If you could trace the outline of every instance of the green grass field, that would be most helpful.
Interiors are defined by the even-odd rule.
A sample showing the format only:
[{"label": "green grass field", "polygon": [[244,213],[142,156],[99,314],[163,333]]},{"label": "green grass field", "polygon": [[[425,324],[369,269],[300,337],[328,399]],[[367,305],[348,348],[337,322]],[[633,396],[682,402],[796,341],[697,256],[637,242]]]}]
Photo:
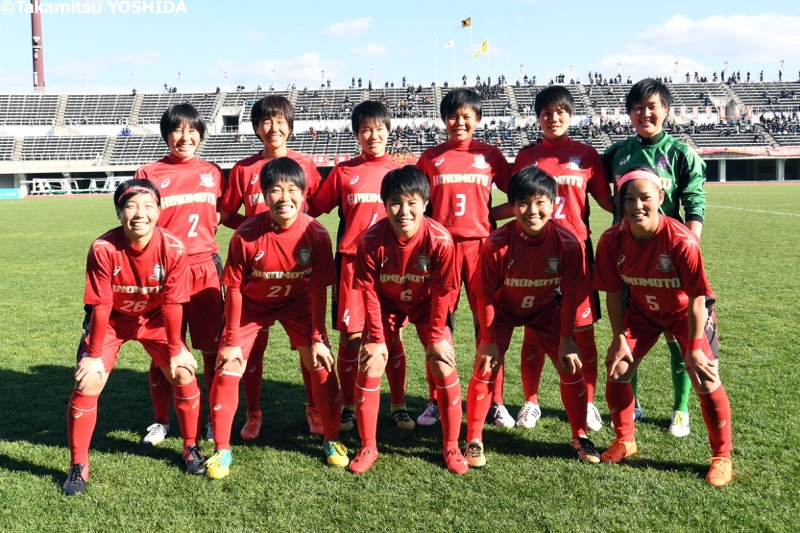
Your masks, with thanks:
[{"label": "green grass field", "polygon": [[[372,471],[361,477],[325,466],[319,439],[307,434],[297,354],[289,351],[285,333],[275,327],[265,362],[264,405],[266,426],[259,441],[244,445],[238,438],[243,408],[234,423],[234,462],[230,476],[219,482],[183,473],[177,430],[157,449],[139,443],[152,416],[147,385],[148,357],[138,344],[126,345],[100,402],[100,416],[92,447],[92,474],[87,495],[71,499],[60,494],[69,464],[64,418],[81,324],[85,258],[90,241],[117,223],[110,197],[38,198],[0,202],[0,349],[0,529],[7,531],[726,531],[794,531],[800,505],[800,401],[796,351],[800,345],[798,298],[800,294],[800,184],[709,185],[703,244],[709,276],[719,299],[722,375],[733,406],[735,482],[723,489],[714,489],[703,482],[710,450],[696,397],[691,400],[692,434],[683,440],[666,435],[672,405],[666,346],[661,342],[642,364],[640,391],[646,416],[638,426],[639,455],[622,465],[590,465],[579,462],[568,447],[569,428],[561,406],[554,369],[546,366],[541,398],[544,417],[534,430],[485,428],[488,467],[458,478],[442,468],[439,426],[407,432],[394,428],[388,416],[388,394],[383,397],[379,434],[382,456]],[[424,408],[427,396],[421,347],[410,329],[406,334],[409,359],[408,398],[413,417]],[[457,318],[456,347],[464,391],[473,357],[471,319],[463,309]],[[519,335],[509,351],[506,402],[514,416],[522,401],[517,359]],[[597,400],[607,426],[591,437],[601,451],[612,441],[601,373]],[[605,319],[596,326],[600,353],[608,347],[609,329]],[[609,225],[609,215],[593,209],[595,236]],[[358,447],[358,434],[342,435],[353,456]],[[222,230],[218,239],[225,250],[230,231]],[[333,216],[323,220],[335,232]]]}]

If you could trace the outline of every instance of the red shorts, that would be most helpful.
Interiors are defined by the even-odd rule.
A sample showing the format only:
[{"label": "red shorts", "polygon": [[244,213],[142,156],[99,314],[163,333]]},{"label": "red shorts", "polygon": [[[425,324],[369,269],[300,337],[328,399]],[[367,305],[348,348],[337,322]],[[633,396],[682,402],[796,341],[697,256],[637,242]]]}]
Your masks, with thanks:
[{"label": "red shorts", "polygon": [[338,255],[337,260],[337,268],[338,282],[332,298],[332,315],[335,321],[334,328],[343,333],[355,333],[364,331],[365,321],[365,310],[363,292],[353,287],[355,262],[355,257],[348,255]]},{"label": "red shorts", "polygon": [[534,318],[521,319],[499,308],[495,307],[495,331],[499,354],[504,355],[509,347],[514,328],[520,326],[525,326],[525,336],[533,335],[545,353],[552,357],[558,357],[558,352],[560,341],[560,306],[556,306],[554,310],[543,311]]},{"label": "red shorts", "polygon": [[[597,294],[592,288],[592,268],[588,254],[584,253],[584,272],[586,273],[578,287],[577,294],[578,305],[575,320],[575,327],[585,327],[591,325],[596,322],[599,317],[598,308],[599,310]],[[581,243],[585,252],[587,251],[585,243]]]},{"label": "red shorts", "polygon": [[[289,337],[291,348],[295,349],[299,346],[310,346],[312,333],[311,320],[310,301],[296,301],[270,313],[246,304],[243,305],[242,314],[239,331],[240,339],[240,346],[244,360],[248,359],[256,338],[260,331],[280,322]],[[226,341],[226,334],[223,329],[219,345],[224,345]]]},{"label": "red shorts", "polygon": [[224,306],[217,267],[211,255],[191,256],[189,269],[191,293],[190,301],[184,304],[184,328],[188,328],[192,343],[192,348],[206,352],[216,352],[223,320]]},{"label": "red shorts", "polygon": [[[623,320],[625,334],[628,346],[634,359],[642,359],[656,343],[663,332],[668,331],[674,336],[680,345],[685,360],[688,351],[689,343],[688,318],[686,314],[671,320],[657,321],[643,314],[633,307],[628,307],[625,312]],[[717,359],[719,346],[716,329],[716,316],[713,309],[708,309],[705,329],[706,337],[703,343],[702,348],[707,357],[712,360]]]},{"label": "red shorts", "polygon": [[[476,288],[477,279],[473,281],[473,277],[477,271],[480,255],[481,248],[485,239],[469,239],[471,240],[454,241],[454,264],[453,268],[458,278],[458,287],[463,281],[471,310],[476,309],[477,301],[474,291]],[[460,290],[456,294],[456,299],[453,303],[453,312],[457,308],[460,295]]]},{"label": "red shorts", "polygon": [[[169,348],[163,323],[163,319],[160,309],[145,315],[137,317],[132,317],[118,313],[112,313],[108,328],[104,333],[100,333],[103,337],[101,356],[106,372],[110,372],[116,365],[120,348],[124,343],[133,340],[139,341],[158,367],[169,367],[170,363]],[[86,352],[89,344],[96,333],[90,330],[78,353],[79,359],[87,356]]]}]

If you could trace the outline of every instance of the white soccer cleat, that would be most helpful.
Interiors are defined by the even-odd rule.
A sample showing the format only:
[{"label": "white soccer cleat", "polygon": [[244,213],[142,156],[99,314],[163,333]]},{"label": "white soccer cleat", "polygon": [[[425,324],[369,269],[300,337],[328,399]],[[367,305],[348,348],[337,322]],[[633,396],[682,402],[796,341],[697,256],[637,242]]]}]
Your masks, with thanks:
[{"label": "white soccer cleat", "polygon": [[497,403],[493,403],[490,409],[489,415],[493,422],[496,426],[509,428],[514,427],[515,421],[508,412],[504,404]]},{"label": "white soccer cleat", "polygon": [[147,432],[142,441],[145,444],[155,446],[164,441],[170,428],[170,424],[162,424],[157,422],[147,427]]},{"label": "white soccer cleat", "polygon": [[529,401],[526,401],[522,406],[517,416],[516,425],[518,427],[530,429],[535,427],[538,421],[541,417],[541,410],[539,405]]},{"label": "white soccer cleat", "polygon": [[587,403],[587,426],[589,430],[596,431],[600,431],[603,426],[602,419],[599,411],[596,406],[592,403]]},{"label": "white soccer cleat", "polygon": [[690,425],[689,414],[681,411],[675,410],[669,427],[667,431],[670,435],[677,437],[685,437],[689,435],[690,431]]}]

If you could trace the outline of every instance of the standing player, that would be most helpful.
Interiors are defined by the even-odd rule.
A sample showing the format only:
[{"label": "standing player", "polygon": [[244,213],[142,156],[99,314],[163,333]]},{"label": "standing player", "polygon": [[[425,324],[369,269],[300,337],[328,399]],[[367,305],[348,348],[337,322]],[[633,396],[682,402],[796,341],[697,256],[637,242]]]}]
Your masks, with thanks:
[{"label": "standing player", "polygon": [[[613,213],[614,208],[609,185],[600,157],[594,148],[569,138],[567,133],[572,121],[574,100],[568,89],[558,85],[545,88],[536,95],[534,106],[544,137],[541,141],[523,148],[516,157],[513,169],[515,173],[528,166],[536,166],[556,179],[558,190],[552,219],[571,231],[584,246],[586,260],[585,271],[585,286],[581,287],[575,321],[574,337],[583,365],[582,370],[586,383],[588,401],[587,422],[589,429],[597,432],[603,427],[600,414],[594,403],[597,374],[597,349],[593,324],[599,318],[598,299],[591,289],[591,273],[593,261],[593,251],[588,224],[589,213],[588,196],[592,195],[601,208]],[[515,422],[521,427],[533,427],[542,413],[538,404],[538,388],[544,363],[544,353],[539,351],[532,353],[522,352],[526,371],[531,373],[527,382],[532,389],[525,392],[526,399]],[[535,342],[525,339],[522,348],[535,346]],[[525,328],[526,336],[532,330]]]},{"label": "standing player", "polygon": [[[386,152],[386,145],[391,127],[389,112],[381,102],[365,101],[354,107],[351,117],[352,129],[363,151],[358,157],[338,164],[320,187],[316,196],[308,200],[309,214],[316,216],[330,212],[338,205],[340,218],[336,264],[338,283],[335,287],[332,305],[336,328],[341,332],[338,351],[337,366],[343,397],[343,407],[341,417],[341,430],[348,431],[355,427],[356,381],[359,351],[365,319],[362,294],[353,287],[354,266],[358,243],[362,232],[386,215],[380,196],[381,181],[388,171],[401,167]],[[399,334],[391,346],[386,370],[391,392],[391,415],[400,429],[413,430],[415,425],[409,414],[405,401],[406,365],[405,347]]]},{"label": "standing player", "polygon": [[[184,306],[182,332],[190,331],[192,348],[202,351],[206,389],[210,392],[219,333],[222,324],[223,304],[219,279],[222,267],[215,238],[220,217],[218,202],[226,183],[221,170],[217,165],[194,156],[205,133],[205,125],[202,116],[191,104],[183,103],[168,108],[161,117],[160,128],[162,137],[171,152],[160,160],[137,169],[135,178],[150,180],[158,185],[162,198],[159,225],[176,235],[185,245],[188,256],[191,298]],[[145,444],[156,445],[163,441],[169,429],[169,402],[172,390],[154,360],[149,371],[151,399],[154,407],[155,420],[142,440]]]},{"label": "standing player", "polygon": [[329,235],[322,225],[303,212],[305,182],[302,168],[293,159],[281,157],[263,167],[260,178],[269,211],[252,217],[238,228],[232,239],[222,281],[226,288],[225,323],[217,360],[217,374],[211,390],[212,416],[215,432],[215,453],[206,463],[208,476],[215,479],[227,477],[232,460],[230,445],[231,426],[239,402],[239,382],[245,373],[250,353],[259,332],[279,320],[311,377],[312,392],[320,411],[325,437],[323,449],[329,465],[343,467],[348,465],[347,451],[339,440],[339,419],[341,406],[339,388],[327,339],[325,320],[328,287],[334,281],[332,247]]},{"label": "standing player", "polygon": [[[559,374],[561,395],[571,428],[571,446],[581,460],[599,464],[600,458],[587,434],[586,418],[587,404],[586,386],[573,336],[576,312],[585,278],[585,259],[582,245],[572,233],[551,221],[557,196],[557,181],[537,167],[527,167],[512,176],[508,189],[508,198],[516,219],[491,234],[482,248],[477,277],[478,316],[480,321],[479,342],[467,399],[467,442],[464,453],[470,466],[481,467],[486,463],[482,438],[483,427],[491,402],[490,389],[498,374],[515,326],[525,326],[526,335],[537,338],[541,350],[550,356]],[[523,380],[529,379],[529,373],[523,372]]]},{"label": "standing player", "polygon": [[[662,176],[646,170],[635,170],[623,175],[617,182],[624,220],[606,231],[599,240],[594,285],[596,289],[606,291],[607,308],[613,336],[606,360],[607,373],[606,396],[617,436],[611,447],[601,455],[601,461],[617,463],[637,452],[633,412],[635,404],[631,381],[641,361],[665,330],[670,332],[681,346],[689,376],[698,395],[713,454],[706,480],[713,486],[727,485],[733,477],[731,460],[732,440],[730,403],[719,376],[718,343],[713,309],[706,309],[706,299],[712,296],[696,235],[675,219],[659,214],[659,207],[665,198]],[[622,289],[629,286],[630,296],[626,309]]]},{"label": "standing player", "polygon": [[424,174],[411,164],[387,173],[382,182],[380,193],[388,216],[374,225],[363,234],[359,243],[355,271],[355,287],[363,292],[366,320],[359,365],[356,415],[362,447],[350,465],[350,470],[358,474],[367,473],[378,457],[376,433],[380,398],[380,383],[388,358],[388,350],[406,320],[415,325],[421,342],[426,349],[426,363],[438,392],[443,435],[444,461],[449,471],[463,475],[470,469],[459,448],[458,443],[462,414],[460,382],[456,368],[451,329],[448,325],[451,307],[458,289],[457,277],[454,271],[454,245],[451,237],[444,227],[424,215],[429,199],[430,184]]},{"label": "standing player", "polygon": [[[686,225],[700,241],[705,211],[705,163],[692,149],[663,131],[663,125],[672,104],[672,96],[665,84],[648,78],[633,85],[626,98],[626,108],[637,135],[615,144],[606,150],[603,159],[609,178],[617,182],[622,175],[635,168],[644,167],[655,169],[661,177],[665,199],[660,209],[663,214],[681,221],[680,208],[682,203],[685,215]],[[668,431],[672,436],[683,437],[690,433],[688,402],[691,385],[679,344],[669,333],[665,332],[670,355],[674,396],[673,415]],[[634,376],[633,387],[637,398],[635,417],[641,419],[642,411],[638,400],[637,387],[638,379]],[[615,222],[620,222],[623,213],[616,211]]]},{"label": "standing player", "polygon": [[[441,101],[440,114],[449,135],[449,141],[424,151],[417,164],[431,182],[431,217],[443,225],[452,235],[455,246],[455,270],[460,285],[463,280],[476,329],[477,321],[473,277],[482,245],[494,226],[490,213],[492,184],[505,192],[510,174],[510,165],[498,148],[473,139],[473,134],[482,116],[481,96],[474,91],[463,87],[450,91]],[[508,413],[503,403],[502,372],[495,385],[495,394],[491,417],[498,426],[512,427],[515,421]],[[416,421],[421,425],[433,425],[438,419],[435,389],[429,376],[430,401],[426,410]],[[454,309],[458,304],[459,291],[453,304]]]},{"label": "standing player", "polygon": [[183,457],[187,471],[193,474],[205,473],[203,452],[196,444],[200,398],[200,391],[195,374],[197,363],[181,338],[182,304],[189,300],[190,292],[186,250],[180,240],[167,231],[158,227],[160,194],[156,186],[147,180],[133,179],[119,184],[114,195],[114,203],[121,226],[106,233],[94,241],[88,253],[84,302],[89,308],[84,325],[84,334],[79,347],[74,389],[67,408],[67,432],[71,458],[71,469],[62,490],[68,495],[84,494],[89,476],[89,447],[97,419],[98,400],[109,374],[116,364],[121,345],[130,340],[139,340],[174,390],[174,400],[183,439]]},{"label": "standing player", "polygon": [[[306,179],[306,197],[312,197],[321,182],[321,177],[311,157],[288,148],[287,143],[293,130],[295,110],[288,98],[277,95],[268,95],[257,101],[251,108],[251,122],[255,133],[263,143],[263,150],[236,163],[229,174],[229,185],[221,201],[221,209],[231,213],[237,213],[243,204],[247,218],[268,210],[260,183],[260,174],[267,163],[279,157],[288,157],[300,164]],[[258,438],[262,425],[260,402],[263,374],[263,356],[268,343],[269,330],[265,329],[258,337],[251,352],[247,372],[243,379],[248,412],[247,421],[240,434],[243,439],[252,440]],[[309,373],[301,362],[301,367],[307,399],[306,416],[310,432],[314,434],[323,434],[322,422],[313,398]]]}]

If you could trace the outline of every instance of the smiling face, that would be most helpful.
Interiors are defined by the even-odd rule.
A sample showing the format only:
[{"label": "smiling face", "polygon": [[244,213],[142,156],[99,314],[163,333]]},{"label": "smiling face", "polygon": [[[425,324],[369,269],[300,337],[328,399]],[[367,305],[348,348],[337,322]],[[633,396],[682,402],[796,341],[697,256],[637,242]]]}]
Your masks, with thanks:
[{"label": "smiling face", "polygon": [[450,139],[461,142],[471,139],[475,129],[479,123],[480,119],[473,108],[468,106],[463,106],[453,113],[446,115],[445,125]]},{"label": "smiling face", "polygon": [[379,157],[384,156],[389,133],[385,125],[382,121],[365,121],[360,126],[357,132],[357,139],[364,154],[373,157]]},{"label": "smiling face", "polygon": [[664,121],[669,112],[669,108],[664,105],[661,99],[657,94],[653,94],[632,107],[629,116],[633,125],[636,130],[638,135],[647,139],[651,138],[662,131]]},{"label": "smiling face", "polygon": [[158,201],[154,195],[147,193],[142,193],[134,195],[117,209],[117,215],[126,236],[134,248],[141,249],[145,247],[151,238],[159,218],[160,212]]},{"label": "smiling face", "polygon": [[554,208],[554,203],[549,197],[542,195],[519,199],[512,204],[512,210],[515,217],[522,227],[526,234],[532,237],[538,236],[544,229],[546,224],[551,218]]},{"label": "smiling face", "polygon": [[265,200],[269,209],[270,216],[273,222],[279,226],[285,228],[289,226],[297,219],[303,208],[304,190],[293,182],[278,180],[268,190],[264,191]]},{"label": "smiling face", "polygon": [[403,240],[407,240],[411,238],[418,232],[421,225],[428,202],[424,201],[421,195],[417,194],[409,195],[391,196],[385,203],[387,217],[396,235]]},{"label": "smiling face", "polygon": [[188,160],[193,158],[201,140],[201,133],[187,122],[183,122],[168,134],[167,141],[171,154],[181,160]]},{"label": "smiling face", "polygon": [[557,140],[565,135],[571,123],[572,117],[568,110],[560,106],[554,105],[549,105],[540,111],[538,119],[546,140],[553,141]]},{"label": "smiling face", "polygon": [[282,115],[274,115],[259,120],[258,124],[254,129],[257,136],[261,139],[264,146],[265,155],[271,158],[284,157],[288,151],[286,144],[291,133],[291,128],[286,118]]},{"label": "smiling face", "polygon": [[659,208],[664,198],[664,192],[654,183],[646,179],[634,179],[627,183],[623,197],[623,212],[630,225],[631,233],[636,240],[645,240],[654,235],[658,228],[659,222]]}]

